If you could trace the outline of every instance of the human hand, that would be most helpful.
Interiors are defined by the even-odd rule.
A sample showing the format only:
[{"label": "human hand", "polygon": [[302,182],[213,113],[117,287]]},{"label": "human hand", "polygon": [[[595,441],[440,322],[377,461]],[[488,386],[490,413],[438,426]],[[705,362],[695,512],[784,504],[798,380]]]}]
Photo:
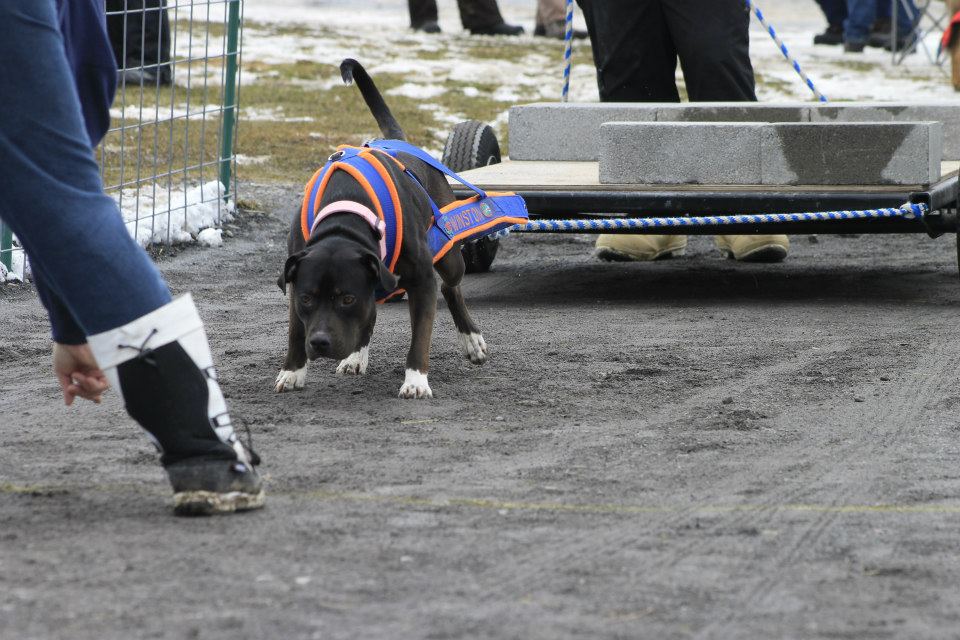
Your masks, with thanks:
[{"label": "human hand", "polygon": [[53,343],[53,360],[55,373],[62,390],[65,404],[69,407],[73,402],[74,398],[78,396],[100,404],[102,394],[106,391],[109,385],[105,375],[99,368],[95,360],[88,344],[72,345]]}]

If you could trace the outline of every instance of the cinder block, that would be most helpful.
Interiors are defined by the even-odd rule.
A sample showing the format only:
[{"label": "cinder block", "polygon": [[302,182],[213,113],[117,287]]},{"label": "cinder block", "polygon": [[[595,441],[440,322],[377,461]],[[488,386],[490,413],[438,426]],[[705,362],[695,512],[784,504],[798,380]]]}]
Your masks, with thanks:
[{"label": "cinder block", "polygon": [[599,127],[605,122],[775,122],[779,123],[820,122],[941,122],[943,126],[942,160],[960,160],[960,103],[939,102],[931,103],[836,103],[823,105],[809,102],[779,103],[728,103],[542,103],[513,107],[509,116],[510,145],[509,154],[513,160],[596,161],[599,157]]},{"label": "cinder block", "polygon": [[960,160],[960,103],[937,102],[935,103],[847,103],[835,105],[809,106],[810,122],[940,122],[942,126],[942,160]]},{"label": "cinder block", "polygon": [[643,105],[616,103],[588,103],[575,105],[567,103],[542,103],[510,108],[508,123],[510,160],[597,161],[599,154],[601,124],[608,122],[629,121],[636,122],[655,121],[656,109]]},{"label": "cinder block", "polygon": [[718,185],[761,184],[761,132],[766,125],[759,123],[607,123],[600,126],[601,152],[599,162],[600,183],[661,184],[713,184]]},{"label": "cinder block", "polygon": [[909,123],[844,123],[769,124],[765,126],[762,135],[762,185],[908,185],[933,183],[940,177],[942,126],[939,122]]}]

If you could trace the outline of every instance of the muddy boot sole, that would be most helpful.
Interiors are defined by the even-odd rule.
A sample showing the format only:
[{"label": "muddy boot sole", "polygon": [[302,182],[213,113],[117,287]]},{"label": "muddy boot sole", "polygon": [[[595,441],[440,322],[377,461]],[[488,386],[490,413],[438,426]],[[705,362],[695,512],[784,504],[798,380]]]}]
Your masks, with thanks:
[{"label": "muddy boot sole", "polygon": [[265,503],[265,494],[262,490],[255,494],[240,492],[219,493],[210,491],[185,491],[174,494],[174,514],[178,516],[186,516],[190,517],[215,515],[246,511],[262,508]]}]

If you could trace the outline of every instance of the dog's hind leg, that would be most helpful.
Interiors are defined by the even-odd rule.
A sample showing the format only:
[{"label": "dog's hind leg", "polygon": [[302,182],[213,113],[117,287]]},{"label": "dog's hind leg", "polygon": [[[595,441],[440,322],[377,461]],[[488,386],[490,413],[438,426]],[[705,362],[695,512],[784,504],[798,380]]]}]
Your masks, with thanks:
[{"label": "dog's hind leg", "polygon": [[288,285],[289,310],[288,347],[284,364],[275,381],[275,392],[280,392],[304,388],[307,360],[305,348],[305,331],[302,323],[294,309],[294,302],[289,296],[292,292],[292,285]]},{"label": "dog's hind leg", "polygon": [[465,303],[459,284],[466,268],[459,247],[451,251],[436,264],[436,268],[442,279],[441,291],[446,301],[458,332],[458,340],[462,354],[474,364],[481,365],[486,362],[488,351],[486,343],[480,330],[470,315]]}]

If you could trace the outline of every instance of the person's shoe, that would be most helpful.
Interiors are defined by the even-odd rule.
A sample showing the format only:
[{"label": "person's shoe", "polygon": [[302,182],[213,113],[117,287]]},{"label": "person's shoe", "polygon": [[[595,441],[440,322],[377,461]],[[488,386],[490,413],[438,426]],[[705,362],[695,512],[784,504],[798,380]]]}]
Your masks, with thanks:
[{"label": "person's shoe", "polygon": [[866,41],[854,41],[848,40],[844,42],[843,48],[845,53],[862,53],[866,46]]},{"label": "person's shoe", "polygon": [[890,18],[878,18],[874,23],[869,34],[867,42],[867,46],[877,48],[881,48],[890,43],[892,26]]},{"label": "person's shoe", "polygon": [[813,39],[813,45],[839,45],[843,43],[843,29],[842,25],[829,25],[823,33],[816,34]]},{"label": "person's shoe", "polygon": [[234,429],[217,377],[203,324],[190,295],[187,294],[122,326],[88,336],[88,342],[95,359],[114,389],[119,391],[128,414],[146,431],[162,454],[160,461],[169,474],[175,493],[176,513],[223,513],[263,506],[263,497],[258,476],[253,468],[260,460],[249,446],[244,446]]},{"label": "person's shoe", "polygon": [[[911,54],[917,52],[918,38],[911,36],[903,38],[898,38],[896,44],[896,50],[898,53]],[[885,51],[893,51],[889,37],[882,46]]]},{"label": "person's shoe", "polygon": [[419,31],[430,34],[440,33],[441,29],[439,25],[436,21],[428,21],[418,25],[412,25],[411,28],[415,31]]},{"label": "person's shoe", "polygon": [[265,496],[259,475],[251,465],[240,461],[196,459],[187,459],[165,467],[174,492],[174,514],[181,516],[203,516],[229,513],[260,508],[264,505]]},{"label": "person's shoe", "polygon": [[747,262],[780,262],[787,256],[789,245],[789,240],[786,235],[716,235],[715,240],[716,244],[721,253],[735,260]]},{"label": "person's shoe", "polygon": [[[533,33],[534,36],[546,37],[556,39],[565,40],[566,34],[566,20],[561,20],[545,25],[537,24]],[[588,31],[574,29],[572,37],[575,39],[584,39],[589,37]]]},{"label": "person's shoe", "polygon": [[650,261],[683,255],[687,244],[687,237],[680,235],[605,234],[598,236],[595,247],[594,256],[604,261]]},{"label": "person's shoe", "polygon": [[469,29],[470,33],[474,35],[499,35],[516,36],[524,33],[524,28],[519,25],[511,25],[504,22],[499,24],[486,27],[473,28]]}]

